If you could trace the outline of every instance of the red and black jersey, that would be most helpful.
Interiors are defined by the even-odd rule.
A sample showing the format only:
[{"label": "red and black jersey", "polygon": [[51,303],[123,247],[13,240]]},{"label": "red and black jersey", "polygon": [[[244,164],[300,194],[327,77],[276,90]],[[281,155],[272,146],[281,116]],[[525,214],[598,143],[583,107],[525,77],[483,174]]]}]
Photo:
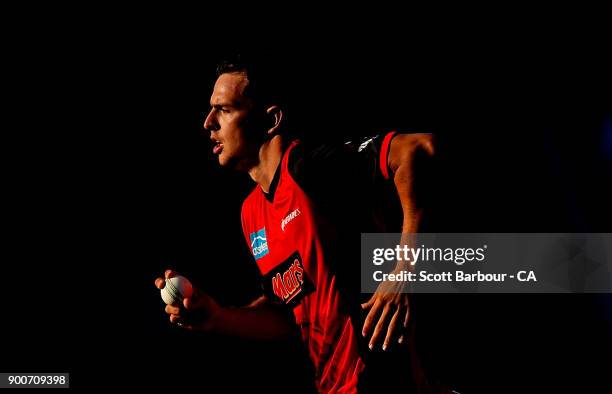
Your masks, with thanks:
[{"label": "red and black jersey", "polygon": [[358,287],[351,287],[347,272],[359,273],[358,244],[360,232],[374,231],[375,194],[371,192],[388,177],[387,156],[393,132],[383,137],[375,137],[355,143],[321,145],[313,148],[294,140],[285,151],[268,193],[257,186],[245,200],[242,209],[242,223],[244,234],[263,278],[263,289],[269,299],[292,309],[316,371],[316,384],[320,392],[333,393],[349,393],[357,391],[358,377],[365,367],[359,344],[360,338],[353,312],[358,298]]}]

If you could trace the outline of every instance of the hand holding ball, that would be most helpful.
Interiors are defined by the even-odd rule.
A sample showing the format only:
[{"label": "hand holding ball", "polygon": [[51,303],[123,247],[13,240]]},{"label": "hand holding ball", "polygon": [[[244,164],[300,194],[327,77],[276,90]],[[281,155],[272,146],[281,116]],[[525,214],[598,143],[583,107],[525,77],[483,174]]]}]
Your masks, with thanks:
[{"label": "hand holding ball", "polygon": [[165,286],[161,290],[161,296],[164,302],[169,305],[173,304],[177,304],[182,305],[183,299],[191,297],[193,293],[193,289],[192,285],[188,279],[184,277],[179,275],[174,277],[165,279]]}]

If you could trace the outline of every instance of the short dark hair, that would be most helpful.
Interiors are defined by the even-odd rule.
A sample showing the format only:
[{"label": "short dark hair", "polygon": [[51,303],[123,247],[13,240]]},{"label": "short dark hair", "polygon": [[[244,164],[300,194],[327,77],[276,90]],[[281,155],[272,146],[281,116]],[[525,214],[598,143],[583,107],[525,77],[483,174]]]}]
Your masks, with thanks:
[{"label": "short dark hair", "polygon": [[243,73],[247,76],[248,84],[245,91],[245,95],[249,96],[257,103],[265,106],[274,104],[278,105],[287,106],[288,102],[287,92],[288,88],[288,71],[281,60],[266,53],[253,54],[249,53],[241,52],[232,55],[226,58],[217,65],[216,73],[217,77],[226,73]]}]

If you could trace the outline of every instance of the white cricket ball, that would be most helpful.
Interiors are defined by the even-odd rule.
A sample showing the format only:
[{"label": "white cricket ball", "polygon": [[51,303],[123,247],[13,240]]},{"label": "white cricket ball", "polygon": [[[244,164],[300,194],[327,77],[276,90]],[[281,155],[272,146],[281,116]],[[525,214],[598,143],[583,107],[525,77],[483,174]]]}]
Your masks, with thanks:
[{"label": "white cricket ball", "polygon": [[190,298],[193,292],[193,288],[192,285],[188,279],[182,276],[176,276],[165,280],[165,285],[163,289],[161,289],[161,296],[164,302],[169,305],[172,304],[181,304],[184,298]]}]

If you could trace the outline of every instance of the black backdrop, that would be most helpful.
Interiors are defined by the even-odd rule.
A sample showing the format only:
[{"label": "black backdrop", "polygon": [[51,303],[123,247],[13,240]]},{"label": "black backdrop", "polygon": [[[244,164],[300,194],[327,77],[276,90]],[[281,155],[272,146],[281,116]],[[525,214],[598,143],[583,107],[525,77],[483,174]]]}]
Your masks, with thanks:
[{"label": "black backdrop", "polygon": [[[239,217],[241,202],[252,186],[247,177],[218,169],[201,125],[214,79],[214,66],[221,54],[234,48],[235,38],[175,28],[143,31],[137,26],[115,35],[109,27],[83,39],[74,28],[52,34],[35,33],[27,46],[14,45],[18,53],[28,55],[15,63],[16,101],[24,100],[6,144],[9,234],[6,239],[7,299],[3,322],[2,371],[71,371],[73,387],[112,386],[119,383],[133,387],[197,387],[205,393],[218,383],[234,390],[307,391],[308,363],[298,342],[264,343],[185,333],[168,325],[153,280],[169,266],[184,273],[226,305],[240,305],[257,293],[257,273],[242,239]],[[444,34],[441,38],[427,32],[416,36],[398,33],[354,40],[315,38],[271,47],[292,62],[296,79],[293,97],[301,110],[296,123],[312,138],[373,134],[393,128],[437,133],[445,172],[439,181],[440,231],[519,232],[610,231],[609,218],[612,117],[604,44],[597,33],[573,41],[570,36],[518,36],[511,34]],[[605,384],[609,361],[611,300],[605,295],[468,295],[431,297],[432,309],[420,311],[422,351],[429,366],[463,392],[537,391],[543,388]]]}]

